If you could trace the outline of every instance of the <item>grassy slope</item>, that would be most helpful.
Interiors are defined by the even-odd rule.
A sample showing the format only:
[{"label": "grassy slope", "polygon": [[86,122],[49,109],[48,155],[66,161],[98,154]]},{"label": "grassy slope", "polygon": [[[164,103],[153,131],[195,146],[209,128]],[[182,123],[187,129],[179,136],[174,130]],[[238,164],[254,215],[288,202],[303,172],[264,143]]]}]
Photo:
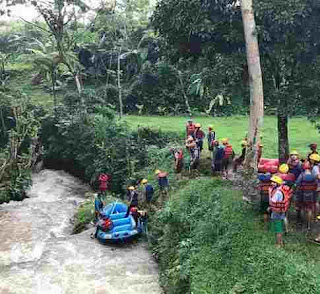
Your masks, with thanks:
[{"label": "grassy slope", "polygon": [[[248,118],[241,116],[235,116],[231,117],[212,118],[208,117],[196,117],[194,121],[201,123],[205,131],[207,130],[207,126],[210,124],[214,125],[218,138],[228,137],[238,153],[240,152],[240,142],[243,139],[248,128]],[[291,149],[297,149],[302,155],[306,154],[308,149],[307,145],[312,142],[317,142],[320,137],[313,125],[305,118],[294,118],[289,120],[289,129],[290,145]],[[140,126],[160,127],[163,131],[177,131],[183,135],[187,118],[183,117],[161,117],[153,116],[149,117],[141,116],[128,116],[124,119],[134,128]],[[278,140],[277,135],[277,122],[275,117],[265,117],[263,131],[263,142],[264,146],[263,157],[277,157],[277,144]]]},{"label": "grassy slope", "polygon": [[286,237],[287,245],[284,250],[277,250],[274,245],[274,234],[264,231],[258,215],[242,201],[241,193],[233,190],[220,180],[209,180],[204,178],[185,182],[179,190],[171,194],[171,198],[165,209],[157,213],[152,220],[151,230],[160,240],[154,249],[159,254],[160,262],[161,281],[167,293],[183,294],[188,293],[213,293],[226,294],[245,293],[249,294],[290,293],[320,293],[320,267],[319,246],[307,244],[302,235],[293,233]]},{"label": "grassy slope", "polygon": [[[24,93],[31,97],[31,101],[36,105],[42,106],[47,109],[51,109],[53,106],[53,96],[49,93],[43,90],[43,85],[31,85],[32,75],[36,72],[30,63],[12,63],[6,68],[11,71],[11,76],[8,82],[8,87],[21,90]],[[61,95],[57,91],[57,98],[59,102],[62,98]]]}]

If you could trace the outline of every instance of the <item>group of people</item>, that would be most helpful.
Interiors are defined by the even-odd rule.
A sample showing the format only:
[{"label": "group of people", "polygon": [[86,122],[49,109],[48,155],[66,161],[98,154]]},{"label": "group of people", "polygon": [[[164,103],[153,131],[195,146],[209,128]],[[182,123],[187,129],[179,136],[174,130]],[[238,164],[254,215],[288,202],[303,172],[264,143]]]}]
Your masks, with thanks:
[{"label": "group of people", "polygon": [[[320,192],[320,157],[317,150],[317,143],[309,144],[310,150],[305,159],[301,159],[298,152],[294,150],[290,152],[290,156],[287,162],[280,165],[277,172],[273,174],[269,173],[259,174],[261,199],[261,209],[264,215],[264,220],[266,224],[270,220],[270,228],[276,235],[276,244],[281,247],[283,244],[283,240],[282,236],[284,231],[288,232],[288,222],[287,215],[290,205],[294,203],[295,208],[297,215],[297,222],[302,225],[302,212],[305,215],[307,230],[310,230],[313,221],[317,221],[320,209],[318,196]],[[320,243],[320,234],[314,241]]]},{"label": "group of people", "polygon": [[[186,141],[185,145],[190,154],[190,160],[189,169],[197,169],[200,161],[200,155],[203,148],[203,143],[206,136],[207,140],[208,149],[211,153],[211,165],[212,173],[220,175],[220,173],[225,180],[230,178],[231,171],[236,172],[239,166],[243,165],[245,158],[248,141],[247,134],[241,143],[241,154],[236,157],[233,147],[230,143],[228,138],[222,138],[221,141],[216,139],[216,133],[212,125],[209,125],[207,134],[204,133],[201,128],[201,124],[197,123],[194,123],[192,119],[188,119],[186,126]],[[181,162],[183,158],[182,149],[179,149],[179,155],[175,155],[175,163],[177,166],[179,159]],[[258,145],[258,162],[261,157],[263,146],[259,140]],[[181,172],[181,168],[177,171],[177,172]],[[179,167],[183,166],[180,162]]]},{"label": "group of people", "polygon": [[[126,217],[130,214],[136,217],[138,205],[143,201],[146,205],[150,204],[154,196],[154,187],[150,184],[148,180],[144,178],[132,182],[130,186],[127,189],[127,195],[128,209]],[[109,189],[111,177],[105,174],[101,174],[99,177],[100,186],[99,184],[99,191],[95,199],[95,222],[97,222],[101,216],[101,212],[104,206],[103,199],[106,193]],[[164,197],[168,196],[169,182],[168,174],[166,171],[156,170],[155,175],[158,182],[159,187],[159,191],[160,201],[163,201]]]}]

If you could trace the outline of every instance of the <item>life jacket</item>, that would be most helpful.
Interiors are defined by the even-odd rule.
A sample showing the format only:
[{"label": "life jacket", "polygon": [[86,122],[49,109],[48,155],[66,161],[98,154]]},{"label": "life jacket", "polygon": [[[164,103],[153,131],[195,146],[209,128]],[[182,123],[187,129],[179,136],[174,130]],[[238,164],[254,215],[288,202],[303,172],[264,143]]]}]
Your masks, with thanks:
[{"label": "life jacket", "polygon": [[109,219],[103,219],[103,221],[102,219],[100,223],[99,221],[99,227],[100,227],[102,231],[106,232],[110,230],[111,228],[112,230],[113,225],[112,221]]},{"label": "life jacket", "polygon": [[295,175],[291,173],[285,174],[279,173],[275,174],[280,177],[283,180],[289,182],[294,182],[296,179]]},{"label": "life jacket", "polygon": [[205,136],[204,132],[202,130],[198,130],[195,134],[195,138],[199,140],[202,140]]},{"label": "life jacket", "polygon": [[145,186],[145,189],[146,193],[151,194],[155,193],[154,192],[154,189],[152,185],[149,184]]},{"label": "life jacket", "polygon": [[314,178],[309,180],[307,179],[305,174],[302,174],[302,179],[300,187],[299,185],[299,190],[302,191],[316,191],[317,189],[317,180]]},{"label": "life jacket", "polygon": [[175,158],[179,160],[182,160],[183,158],[183,153],[181,152],[176,152],[175,154]]},{"label": "life jacket", "polygon": [[232,145],[227,145],[224,149],[224,158],[229,158],[233,156],[233,150]]},{"label": "life jacket", "polygon": [[194,133],[195,131],[195,124],[188,124],[186,125],[187,129],[187,134],[189,135]]},{"label": "life jacket", "polygon": [[271,187],[271,183],[270,181],[268,182],[260,182],[258,186],[258,190],[262,193],[264,194],[268,194],[269,192],[269,188]]},{"label": "life jacket", "polygon": [[106,174],[101,174],[99,177],[100,184],[99,187],[100,190],[103,191],[107,190],[109,187],[109,181],[111,178],[111,176]]},{"label": "life jacket", "polygon": [[[290,201],[293,193],[292,189],[286,185],[281,185],[280,187],[276,188],[270,187],[269,190],[269,207],[270,205],[272,211],[280,213],[288,211],[290,205]],[[281,191],[283,195],[283,200],[281,201],[274,202],[273,203],[272,198],[276,192]]]}]

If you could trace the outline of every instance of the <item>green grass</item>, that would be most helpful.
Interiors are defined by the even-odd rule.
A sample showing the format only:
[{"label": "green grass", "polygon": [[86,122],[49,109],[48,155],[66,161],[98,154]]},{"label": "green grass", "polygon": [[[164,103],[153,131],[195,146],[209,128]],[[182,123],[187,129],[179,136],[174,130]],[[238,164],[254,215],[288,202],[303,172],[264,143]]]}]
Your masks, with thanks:
[{"label": "green grass", "polygon": [[[7,86],[14,89],[18,89],[22,92],[31,97],[32,103],[36,105],[42,106],[47,109],[51,109],[53,106],[53,96],[49,93],[43,90],[43,85],[32,85],[31,80],[32,82],[32,76],[35,72],[34,68],[33,68],[32,64],[28,63],[13,63],[8,65],[7,69],[11,71],[11,76],[7,83]],[[61,101],[62,97],[58,92],[57,95],[58,101]]]},{"label": "green grass", "polygon": [[[248,117],[240,116],[234,116],[230,117],[221,117],[217,118],[203,117],[197,117],[193,119],[201,124],[205,132],[209,124],[213,125],[219,140],[224,137],[228,137],[235,150],[239,153],[241,148],[240,145],[248,129]],[[289,120],[289,127],[290,149],[296,149],[304,157],[308,151],[308,145],[312,142],[318,142],[320,135],[311,123],[305,118],[293,118]],[[159,128],[164,131],[175,131],[183,136],[185,131],[186,117],[171,117],[149,116],[126,116],[125,119],[132,128],[135,128],[139,126]],[[277,157],[278,151],[278,145],[277,122],[276,117],[264,117],[264,125],[262,133],[263,137],[262,141],[264,146],[263,153],[263,157],[272,158]]]},{"label": "green grass", "polygon": [[285,249],[277,249],[274,244],[276,239],[273,233],[264,231],[260,216],[242,201],[241,193],[232,189],[229,185],[220,180],[197,179],[189,181],[179,191],[172,193],[165,209],[157,213],[151,220],[151,232],[159,241],[153,248],[160,258],[160,280],[167,293],[182,294],[182,293],[207,294],[215,293],[224,294],[244,293],[248,294],[314,293],[320,293],[320,267],[319,246],[308,244],[303,237],[293,234],[285,238],[286,244]]}]

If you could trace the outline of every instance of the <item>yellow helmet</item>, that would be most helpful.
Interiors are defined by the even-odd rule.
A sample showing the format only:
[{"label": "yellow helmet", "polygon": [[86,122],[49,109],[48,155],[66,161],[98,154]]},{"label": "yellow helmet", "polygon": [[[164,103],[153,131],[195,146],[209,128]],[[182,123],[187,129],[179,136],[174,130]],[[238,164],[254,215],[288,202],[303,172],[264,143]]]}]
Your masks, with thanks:
[{"label": "yellow helmet", "polygon": [[294,155],[298,156],[300,154],[295,150],[294,150],[290,152],[290,155]]},{"label": "yellow helmet", "polygon": [[280,173],[284,174],[288,173],[289,169],[289,166],[286,164],[282,164],[281,166],[280,164],[279,171]]},{"label": "yellow helmet", "polygon": [[148,182],[148,180],[147,179],[144,179],[140,182],[143,184],[149,183]]},{"label": "yellow helmet", "polygon": [[241,146],[247,146],[248,144],[248,142],[244,140],[241,142]]},{"label": "yellow helmet", "polygon": [[273,182],[274,182],[280,185],[284,182],[283,181],[279,176],[273,175],[270,180]]},{"label": "yellow helmet", "polygon": [[162,172],[160,170],[156,170],[155,173],[157,175]]},{"label": "yellow helmet", "polygon": [[201,124],[200,123],[196,123],[195,126],[195,128],[201,128]]},{"label": "yellow helmet", "polygon": [[224,144],[228,143],[228,139],[226,138],[222,138],[221,140],[222,144]]},{"label": "yellow helmet", "polygon": [[310,160],[312,160],[318,162],[320,161],[320,156],[317,154],[311,154],[310,156]]},{"label": "yellow helmet", "polygon": [[208,125],[208,127],[209,129],[213,129],[213,125]]},{"label": "yellow helmet", "polygon": [[128,189],[128,190],[132,190],[130,191],[135,190],[135,187],[134,186],[130,186]]}]

